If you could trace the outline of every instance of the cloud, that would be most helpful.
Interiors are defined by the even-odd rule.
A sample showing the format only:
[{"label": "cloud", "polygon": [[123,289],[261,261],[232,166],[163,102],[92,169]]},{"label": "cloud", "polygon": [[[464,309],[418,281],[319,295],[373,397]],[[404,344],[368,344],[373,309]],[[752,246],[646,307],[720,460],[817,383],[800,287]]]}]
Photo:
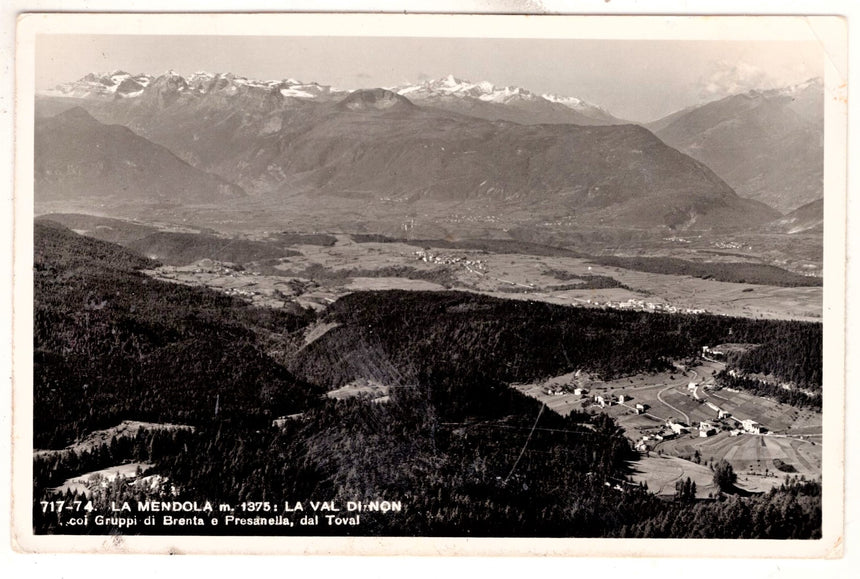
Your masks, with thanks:
[{"label": "cloud", "polygon": [[742,61],[732,63],[725,61],[718,61],[712,72],[701,79],[700,98],[716,98],[746,92],[750,90],[776,88],[777,84],[771,76],[760,68]]}]

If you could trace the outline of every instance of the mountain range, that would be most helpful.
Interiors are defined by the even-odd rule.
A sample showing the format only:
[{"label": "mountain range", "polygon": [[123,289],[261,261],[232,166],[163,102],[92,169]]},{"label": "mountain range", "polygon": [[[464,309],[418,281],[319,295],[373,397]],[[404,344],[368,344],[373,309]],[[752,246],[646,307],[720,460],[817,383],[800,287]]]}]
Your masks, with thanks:
[{"label": "mountain range", "polygon": [[[474,83],[449,76],[439,79],[387,88],[408,98],[416,104],[430,106],[490,120],[506,120],[523,124],[554,123],[568,123],[589,125],[626,123],[600,107],[575,97],[547,94],[539,95],[521,87],[497,87],[487,81]],[[317,101],[342,99],[350,92],[314,82],[306,83],[294,79],[259,81],[228,73],[218,74],[201,71],[184,78],[171,70],[158,77],[144,74],[133,75],[119,70],[108,73],[91,73],[77,81],[61,84],[52,89],[40,92],[42,96],[101,99],[136,98],[142,96],[149,85],[160,78],[162,84],[170,83],[186,98],[202,97],[214,93],[233,95],[243,91],[278,92],[282,97]]]},{"label": "mountain range", "polygon": [[[756,227],[781,217],[766,204],[737,195],[724,175],[747,179],[739,189],[770,199],[777,188],[767,185],[770,158],[781,142],[797,151],[783,156],[797,166],[814,165],[815,155],[802,139],[815,129],[814,120],[806,123],[807,133],[793,127],[815,111],[814,85],[795,87],[793,101],[778,91],[734,97],[684,111],[651,126],[660,138],[640,126],[626,124],[602,109],[576,98],[537,94],[524,89],[463,81],[452,77],[389,89],[346,91],[294,80],[256,81],[230,74],[197,73],[187,78],[172,72],[156,77],[119,72],[92,75],[45,92],[37,97],[37,116],[46,118],[74,106],[84,108],[102,128],[120,124],[132,130],[123,138],[140,138],[167,149],[205,180],[217,179],[214,198],[241,196],[242,192],[276,201],[299,193],[330,207],[332,196],[363,200],[370,206],[383,200],[408,205],[416,203],[492,207],[503,217],[510,212],[538,210],[551,217],[590,216],[599,222],[625,227],[696,229]],[[741,172],[732,166],[734,138],[739,150],[763,149],[770,123],[782,122],[774,131],[790,140],[770,138],[765,153],[743,159],[749,169]],[[37,193],[57,194],[57,179],[37,169]],[[67,154],[37,143],[37,160],[44,166]],[[802,195],[793,196],[805,203],[815,199],[814,174]],[[785,210],[798,206],[782,191],[779,206]],[[85,183],[67,181],[67,194]],[[183,193],[175,199],[183,203],[198,193]],[[130,178],[126,172],[116,183],[121,188]],[[83,159],[79,163],[91,169],[100,165]],[[765,181],[761,191],[753,191],[750,184]],[[149,178],[162,181],[161,171],[152,171]],[[102,173],[94,182],[111,183]]]}]

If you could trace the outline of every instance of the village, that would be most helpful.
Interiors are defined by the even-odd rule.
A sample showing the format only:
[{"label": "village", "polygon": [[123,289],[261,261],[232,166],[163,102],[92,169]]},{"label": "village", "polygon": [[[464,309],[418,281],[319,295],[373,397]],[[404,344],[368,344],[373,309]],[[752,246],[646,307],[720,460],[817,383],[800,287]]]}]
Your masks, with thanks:
[{"label": "village", "polygon": [[[739,419],[709,400],[699,397],[699,389],[712,388],[713,384],[689,382],[687,386],[688,393],[694,398],[703,402],[705,407],[714,413],[713,418],[690,422],[688,415],[684,415],[688,423],[671,416],[665,419],[650,413],[651,405],[643,402],[634,402],[631,394],[607,392],[591,394],[588,389],[577,384],[577,379],[581,377],[581,372],[575,372],[573,380],[568,384],[551,384],[542,389],[545,395],[551,397],[578,397],[582,408],[596,407],[604,410],[614,407],[623,407],[625,411],[634,415],[645,415],[662,423],[652,427],[635,442],[635,449],[644,452],[653,450],[656,443],[690,434],[703,438],[712,436],[724,431],[733,437],[745,434],[768,434],[768,428],[751,418]],[[664,403],[669,408],[676,409]]]},{"label": "village", "polygon": [[700,314],[704,314],[709,313],[708,310],[701,308],[686,308],[663,303],[647,301],[641,299],[631,298],[625,301],[610,301],[602,302],[595,300],[587,299],[584,303],[597,307],[602,307],[615,309],[652,312],[667,313]]},{"label": "village", "polygon": [[460,265],[467,268],[474,273],[483,273],[486,269],[486,263],[479,259],[470,259],[464,255],[455,255],[435,254],[428,249],[420,250],[413,252],[417,260],[426,263],[430,263],[446,265]]},{"label": "village", "polygon": [[821,450],[821,413],[810,410],[802,410],[745,392],[719,387],[714,375],[725,368],[722,358],[725,347],[704,347],[697,362],[677,363],[674,372],[641,375],[605,381],[580,370],[530,384],[513,384],[514,388],[541,401],[549,408],[562,414],[578,411],[606,413],[616,419],[641,457],[634,465],[634,479],[667,494],[674,492],[673,480],[681,475],[694,477],[704,497],[709,486],[709,466],[722,459],[728,460],[739,474],[738,486],[750,492],[764,492],[781,483],[780,473],[792,473],[812,478],[820,476]]}]

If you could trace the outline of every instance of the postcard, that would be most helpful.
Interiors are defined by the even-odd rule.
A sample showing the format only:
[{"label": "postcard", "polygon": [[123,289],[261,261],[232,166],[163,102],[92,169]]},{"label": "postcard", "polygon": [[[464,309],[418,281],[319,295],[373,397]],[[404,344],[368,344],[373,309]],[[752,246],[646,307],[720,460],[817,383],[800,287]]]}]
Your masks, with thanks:
[{"label": "postcard", "polygon": [[843,522],[847,30],[844,18],[828,16],[565,16],[330,14],[27,14],[18,19],[16,130],[13,541],[21,552],[493,555],[839,557]]}]

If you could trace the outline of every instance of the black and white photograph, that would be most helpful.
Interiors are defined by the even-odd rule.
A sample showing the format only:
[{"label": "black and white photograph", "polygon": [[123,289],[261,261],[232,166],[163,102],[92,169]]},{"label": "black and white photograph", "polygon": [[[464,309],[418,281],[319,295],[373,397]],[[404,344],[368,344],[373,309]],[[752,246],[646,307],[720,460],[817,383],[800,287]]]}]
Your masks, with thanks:
[{"label": "black and white photograph", "polygon": [[275,547],[313,536],[320,546],[415,539],[418,550],[436,540],[547,540],[566,553],[590,538],[612,552],[670,544],[646,539],[690,540],[706,553],[730,538],[755,555],[774,548],[817,557],[835,547],[842,523],[844,390],[845,30],[841,19],[762,16],[710,18],[334,15],[145,17],[34,15],[20,22],[32,39],[25,115],[32,139],[19,142],[17,214],[28,217],[21,260],[31,260],[30,311],[20,315],[15,383],[15,467],[17,527],[30,545],[152,541],[264,540]]}]

